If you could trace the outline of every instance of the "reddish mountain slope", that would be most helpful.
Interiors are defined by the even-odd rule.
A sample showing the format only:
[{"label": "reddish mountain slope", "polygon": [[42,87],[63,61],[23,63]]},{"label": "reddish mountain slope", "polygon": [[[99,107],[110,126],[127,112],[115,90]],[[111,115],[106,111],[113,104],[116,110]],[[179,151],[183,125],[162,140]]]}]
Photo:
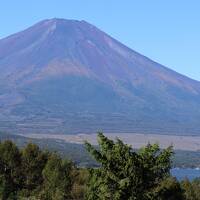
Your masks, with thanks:
[{"label": "reddish mountain slope", "polygon": [[34,132],[94,132],[99,129],[111,132],[149,132],[179,134],[196,134],[200,133],[199,119],[200,115],[200,83],[173,71],[147,58],[125,46],[90,24],[84,21],[57,19],[43,21],[21,32],[0,40],[0,123],[0,128],[7,130],[12,130]]}]

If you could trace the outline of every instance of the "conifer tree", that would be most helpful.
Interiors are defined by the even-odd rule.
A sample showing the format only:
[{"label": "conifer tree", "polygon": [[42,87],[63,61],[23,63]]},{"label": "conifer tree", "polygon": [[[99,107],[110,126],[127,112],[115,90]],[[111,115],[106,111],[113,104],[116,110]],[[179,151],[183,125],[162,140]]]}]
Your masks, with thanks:
[{"label": "conifer tree", "polygon": [[44,151],[41,151],[37,145],[30,143],[22,150],[22,167],[21,167],[23,171],[23,179],[24,195],[31,195],[29,194],[35,191],[33,190],[38,190],[41,185],[42,185],[43,181],[42,172],[48,159],[48,153]]},{"label": "conifer tree", "polygon": [[121,140],[117,139],[116,142],[110,140],[101,133],[99,133],[98,136],[99,150],[93,147],[90,143],[86,142],[86,148],[91,155],[101,164],[100,168],[90,170],[90,175],[86,197],[87,200],[142,200],[149,199],[153,198],[156,189],[162,182],[166,178],[170,176],[171,161],[171,157],[173,153],[172,146],[166,149],[161,151],[157,144],[153,145],[148,145],[144,148],[139,151],[140,152],[135,152],[131,147],[123,143]]},{"label": "conifer tree", "polygon": [[0,192],[0,195],[2,200],[13,199],[17,199],[17,192],[21,189],[22,183],[22,179],[21,181],[22,176],[22,172],[20,167],[21,165],[21,155],[19,150],[15,144],[11,141],[6,141],[0,144]]},{"label": "conifer tree", "polygon": [[63,200],[70,199],[71,197],[71,193],[73,182],[72,172],[73,170],[73,166],[72,162],[67,160],[63,160],[61,157],[54,153],[50,155],[50,156],[43,171],[43,180],[44,178],[43,187],[44,188],[41,193],[40,198],[44,200]]}]

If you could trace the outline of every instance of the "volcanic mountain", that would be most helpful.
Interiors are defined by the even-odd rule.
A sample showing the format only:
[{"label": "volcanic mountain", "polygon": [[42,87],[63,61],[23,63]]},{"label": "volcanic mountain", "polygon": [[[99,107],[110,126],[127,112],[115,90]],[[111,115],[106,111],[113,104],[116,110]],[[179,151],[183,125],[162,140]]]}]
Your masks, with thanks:
[{"label": "volcanic mountain", "polygon": [[200,82],[191,79],[165,67],[136,52],[122,44],[94,26],[84,21],[57,19],[51,19],[42,21],[23,31],[0,40],[0,129],[5,131],[44,133],[91,133],[101,130],[108,132],[166,133],[171,134],[200,134]]}]

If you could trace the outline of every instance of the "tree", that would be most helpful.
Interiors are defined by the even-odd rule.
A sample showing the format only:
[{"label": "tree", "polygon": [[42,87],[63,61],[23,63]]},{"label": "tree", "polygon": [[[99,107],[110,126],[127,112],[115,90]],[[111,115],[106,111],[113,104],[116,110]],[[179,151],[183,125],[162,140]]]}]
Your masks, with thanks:
[{"label": "tree", "polygon": [[183,191],[184,189],[185,199],[188,200],[200,200],[200,183],[199,179],[195,179],[195,180],[191,182],[187,179],[186,179],[182,181],[181,184]]},{"label": "tree", "polygon": [[77,199],[75,200],[79,199],[80,200],[84,198],[84,195],[86,191],[86,184],[88,180],[88,176],[89,174],[87,169],[85,168],[80,168],[82,169],[78,168],[80,169],[75,170],[74,183],[72,189],[72,199]]},{"label": "tree", "polygon": [[71,161],[66,160],[62,160],[57,154],[53,153],[54,154],[51,154],[43,171],[43,177],[44,181],[43,186],[43,190],[41,194],[41,199],[46,200],[54,200],[54,199],[58,200],[62,200],[69,199],[71,195],[71,193],[73,182],[72,172],[73,170],[73,165]]},{"label": "tree", "polygon": [[[20,150],[18,148],[12,141],[6,141],[0,144],[0,199],[5,200],[25,199],[60,200],[64,200],[71,199],[71,197],[82,197],[84,190],[83,184],[87,177],[87,172],[77,170],[71,161],[62,158],[55,153],[52,153],[45,151],[40,150],[38,146],[34,144],[30,143],[25,147]],[[74,181],[77,181],[75,186]],[[77,186],[80,188],[75,188]],[[73,185],[74,187],[72,191]]]},{"label": "tree", "polygon": [[22,150],[22,159],[23,179],[23,187],[24,191],[23,192],[25,196],[25,192],[28,197],[34,190],[40,189],[39,188],[43,182],[42,172],[45,166],[48,159],[48,153],[40,150],[38,146],[34,144],[30,143]]},{"label": "tree", "polygon": [[22,183],[21,176],[22,178],[21,165],[21,155],[19,150],[15,144],[10,141],[6,141],[0,144],[0,186],[1,190],[0,191],[0,195],[2,200],[13,199],[17,199],[17,193],[21,188]]},{"label": "tree", "polygon": [[101,133],[99,133],[98,136],[99,150],[95,149],[90,143],[86,142],[86,148],[91,155],[101,164],[101,167],[96,169],[91,169],[86,197],[87,200],[125,200],[139,200],[152,199],[154,195],[156,187],[157,189],[164,179],[170,176],[171,160],[171,156],[173,155],[172,146],[162,151],[157,144],[153,145],[148,145],[137,153],[129,146],[123,143],[121,140],[117,139],[116,142],[110,140]]},{"label": "tree", "polygon": [[184,192],[181,187],[180,183],[175,179],[177,178],[169,177],[165,179],[158,185],[159,186],[155,188],[151,194],[150,199],[155,200],[181,200],[185,199],[184,196]]}]

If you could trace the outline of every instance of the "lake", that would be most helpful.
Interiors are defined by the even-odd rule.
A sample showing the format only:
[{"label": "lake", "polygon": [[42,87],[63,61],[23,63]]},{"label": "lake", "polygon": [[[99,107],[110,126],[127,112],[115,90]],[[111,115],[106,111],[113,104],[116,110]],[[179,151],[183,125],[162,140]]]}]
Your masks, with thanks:
[{"label": "lake", "polygon": [[192,180],[196,178],[200,177],[200,169],[185,169],[175,168],[171,170],[172,177],[173,176],[175,176],[178,180],[182,180],[186,177],[190,180]]}]

